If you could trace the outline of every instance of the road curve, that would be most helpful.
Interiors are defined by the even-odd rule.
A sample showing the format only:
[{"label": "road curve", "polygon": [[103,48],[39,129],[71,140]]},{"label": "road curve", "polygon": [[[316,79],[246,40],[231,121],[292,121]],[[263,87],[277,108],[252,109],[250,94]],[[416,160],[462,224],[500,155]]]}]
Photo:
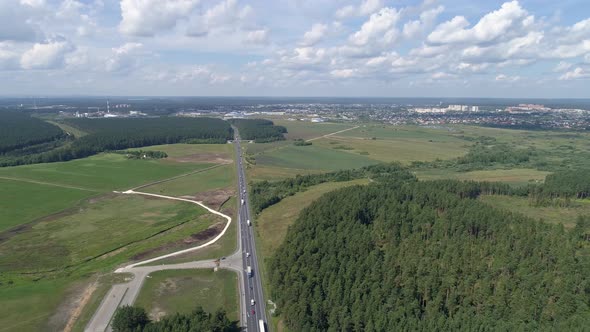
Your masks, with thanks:
[{"label": "road curve", "polygon": [[247,314],[246,301],[244,285],[245,284],[241,245],[241,234],[239,231],[238,242],[238,248],[236,252],[225,259],[220,261],[218,266],[214,260],[195,261],[187,263],[162,265],[144,266],[139,266],[148,263],[198,250],[211,245],[216,242],[224,235],[231,224],[232,218],[205,205],[201,202],[188,199],[128,190],[119,194],[135,194],[188,202],[199,205],[214,214],[221,216],[227,220],[227,222],[222,232],[213,239],[204,244],[128,265],[116,270],[115,273],[129,273],[133,275],[132,279],[126,283],[113,285],[86,327],[84,331],[91,332],[98,332],[111,331],[110,324],[112,318],[117,308],[122,305],[132,305],[136,298],[146,277],[152,272],[164,270],[183,269],[210,268],[218,267],[235,271],[238,275],[240,306],[240,317],[241,325],[247,324]]}]

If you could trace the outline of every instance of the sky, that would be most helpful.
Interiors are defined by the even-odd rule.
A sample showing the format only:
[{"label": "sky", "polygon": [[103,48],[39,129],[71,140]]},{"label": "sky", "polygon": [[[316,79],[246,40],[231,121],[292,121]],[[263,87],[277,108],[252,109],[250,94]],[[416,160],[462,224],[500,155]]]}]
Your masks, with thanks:
[{"label": "sky", "polygon": [[477,97],[590,98],[590,0],[517,0],[513,1],[427,0],[0,0],[0,95],[32,95],[241,96]]}]

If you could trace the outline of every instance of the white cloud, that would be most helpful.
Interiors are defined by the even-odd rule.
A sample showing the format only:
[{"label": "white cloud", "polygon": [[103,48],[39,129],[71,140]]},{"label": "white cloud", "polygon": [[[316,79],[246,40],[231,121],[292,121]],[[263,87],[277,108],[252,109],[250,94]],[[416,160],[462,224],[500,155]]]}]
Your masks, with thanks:
[{"label": "white cloud", "polygon": [[258,29],[260,30],[249,31],[246,36],[245,40],[247,43],[258,44],[266,44],[268,41],[268,30],[266,29]]},{"label": "white cloud", "polygon": [[572,64],[567,62],[561,61],[554,67],[553,71],[556,72],[563,72],[571,68]]},{"label": "white cloud", "polygon": [[333,77],[338,78],[350,78],[356,75],[357,74],[357,70],[353,69],[335,69],[337,70],[332,70],[330,73]]},{"label": "white cloud", "polygon": [[590,71],[584,69],[580,67],[576,67],[574,70],[567,72],[561,76],[560,76],[559,80],[570,80],[585,79],[589,79],[590,77]]},{"label": "white cloud", "polygon": [[384,0],[364,0],[361,4],[357,6],[349,5],[342,7],[336,11],[335,17],[342,19],[354,16],[365,16],[373,13],[380,9],[384,6]]},{"label": "white cloud", "polygon": [[501,8],[482,17],[478,23],[470,29],[466,29],[470,24],[464,16],[456,16],[451,20],[441,24],[428,36],[428,41],[435,44],[456,43],[485,43],[494,41],[500,39],[507,39],[512,36],[517,35],[521,35],[523,31],[527,31],[534,23],[534,16],[529,15],[520,5],[517,1],[513,1],[504,3]]},{"label": "white cloud", "polygon": [[520,80],[520,77],[518,76],[510,76],[503,74],[498,74],[495,79],[496,81],[513,82]]},{"label": "white cloud", "polygon": [[360,30],[349,37],[350,41],[357,46],[363,46],[375,39],[379,39],[386,42],[394,42],[397,32],[395,26],[400,18],[400,14],[395,8],[383,8],[378,13],[372,14],[368,20],[361,26]]},{"label": "white cloud", "polygon": [[192,16],[188,25],[187,35],[197,37],[201,37],[208,34],[213,31],[219,30],[231,32],[242,29],[249,29],[253,27],[252,21],[253,9],[248,5],[242,7],[238,6],[237,0],[223,0],[216,5],[210,8],[202,15],[198,15]]},{"label": "white cloud", "polygon": [[443,6],[438,6],[438,7],[424,11],[420,16],[420,20],[413,20],[405,23],[403,29],[403,34],[405,38],[409,39],[416,38],[423,34],[426,30],[431,28],[439,14],[443,12],[444,8]]},{"label": "white cloud", "polygon": [[301,44],[305,46],[312,46],[321,41],[324,37],[327,31],[328,27],[324,24],[316,23],[304,34]]},{"label": "white cloud", "polygon": [[127,43],[117,48],[113,48],[111,56],[107,60],[105,66],[106,71],[111,72],[118,72],[125,71],[137,66],[138,62],[137,56],[139,50],[144,46],[140,43]]},{"label": "white cloud", "polygon": [[10,70],[19,68],[19,54],[13,50],[15,46],[9,43],[0,43],[0,70]]},{"label": "white cloud", "polygon": [[119,26],[120,30],[125,34],[139,36],[152,36],[161,31],[171,29],[176,26],[178,20],[188,17],[199,1],[197,0],[121,0],[120,4],[122,20]]},{"label": "white cloud", "polygon": [[35,20],[31,20],[31,16],[36,12],[37,8],[28,4],[24,4],[14,0],[2,0],[0,3],[0,41],[33,41],[38,40],[41,35],[40,29]]},{"label": "white cloud", "polygon": [[73,46],[66,41],[53,41],[45,43],[35,43],[32,48],[22,54],[20,61],[22,68],[27,69],[52,69],[61,67],[64,65],[65,55],[74,49]]}]

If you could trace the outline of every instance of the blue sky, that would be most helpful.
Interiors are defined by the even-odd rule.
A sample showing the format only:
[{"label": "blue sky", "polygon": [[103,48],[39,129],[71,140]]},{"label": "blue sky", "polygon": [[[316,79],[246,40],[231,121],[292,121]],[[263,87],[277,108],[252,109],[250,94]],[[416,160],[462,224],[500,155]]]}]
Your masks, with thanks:
[{"label": "blue sky", "polygon": [[517,1],[427,0],[57,0],[1,0],[0,5],[0,87],[2,95],[119,95],[336,96],[529,97],[590,98],[590,0],[521,0]]}]

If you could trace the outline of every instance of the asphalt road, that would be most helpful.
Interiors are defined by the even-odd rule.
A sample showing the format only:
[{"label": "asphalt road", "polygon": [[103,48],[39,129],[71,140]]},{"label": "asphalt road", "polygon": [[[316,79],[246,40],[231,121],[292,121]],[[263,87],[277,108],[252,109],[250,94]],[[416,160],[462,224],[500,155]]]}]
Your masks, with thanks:
[{"label": "asphalt road", "polygon": [[[239,198],[240,207],[239,210],[239,226],[243,259],[243,277],[247,311],[247,318],[246,325],[247,331],[261,331],[258,320],[262,320],[267,327],[266,311],[261,281],[259,273],[259,265],[255,247],[254,230],[252,226],[248,225],[248,220],[253,221],[250,216],[250,212],[246,176],[245,178],[241,146],[239,137],[236,133],[235,147],[237,155]],[[252,274],[248,275],[247,270],[249,266],[252,270]],[[253,299],[254,305],[251,304]],[[268,327],[264,329],[267,331]]]},{"label": "asphalt road", "polygon": [[[260,331],[259,320],[263,320],[265,327],[264,331],[268,331],[264,298],[260,278],[258,272],[258,261],[256,253],[253,228],[247,224],[251,220],[247,192],[247,185],[244,171],[242,153],[239,137],[236,133],[235,147],[237,158],[238,185],[239,189],[238,238],[239,244],[236,252],[220,261],[218,267],[233,270],[239,273],[240,321],[247,331]],[[193,248],[180,251],[133,264],[117,269],[116,273],[129,273],[133,276],[127,283],[114,285],[107,294],[85,329],[87,332],[111,331],[110,322],[118,306],[133,304],[146,278],[150,273],[163,270],[178,269],[213,268],[217,266],[213,260],[198,261],[186,263],[176,264],[145,266],[140,265],[164,258],[195,250],[208,245],[219,240],[216,238],[209,243]],[[200,205],[212,213],[220,215],[228,220],[228,224],[220,236],[221,237],[231,222],[231,218],[205,206],[200,202],[192,201],[185,199],[138,192],[129,190],[119,194],[135,194],[155,196],[167,199],[184,200]],[[252,271],[251,275],[247,274],[248,266]]]}]

